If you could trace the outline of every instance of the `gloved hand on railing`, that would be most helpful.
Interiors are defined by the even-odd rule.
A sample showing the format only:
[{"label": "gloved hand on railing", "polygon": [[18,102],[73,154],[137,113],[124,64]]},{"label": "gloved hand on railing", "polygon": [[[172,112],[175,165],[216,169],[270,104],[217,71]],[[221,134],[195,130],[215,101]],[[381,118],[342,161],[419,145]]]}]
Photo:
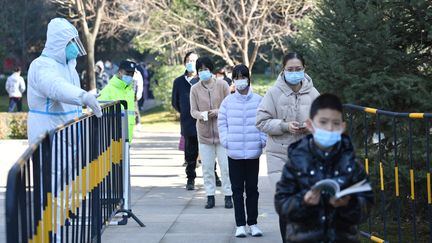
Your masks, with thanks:
[{"label": "gloved hand on railing", "polygon": [[98,118],[102,117],[102,113],[101,108],[97,99],[96,98],[100,95],[98,94],[93,94],[89,92],[86,92],[82,97],[82,103],[87,106],[91,108],[91,109]]}]

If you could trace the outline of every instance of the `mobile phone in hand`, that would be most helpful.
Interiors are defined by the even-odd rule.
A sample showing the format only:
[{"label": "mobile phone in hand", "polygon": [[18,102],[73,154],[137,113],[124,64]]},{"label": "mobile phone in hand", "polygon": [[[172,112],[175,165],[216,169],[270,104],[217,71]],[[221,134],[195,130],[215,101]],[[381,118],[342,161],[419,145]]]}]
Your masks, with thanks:
[{"label": "mobile phone in hand", "polygon": [[298,128],[301,129],[307,128],[306,127],[306,123],[304,122],[301,123],[300,122]]}]

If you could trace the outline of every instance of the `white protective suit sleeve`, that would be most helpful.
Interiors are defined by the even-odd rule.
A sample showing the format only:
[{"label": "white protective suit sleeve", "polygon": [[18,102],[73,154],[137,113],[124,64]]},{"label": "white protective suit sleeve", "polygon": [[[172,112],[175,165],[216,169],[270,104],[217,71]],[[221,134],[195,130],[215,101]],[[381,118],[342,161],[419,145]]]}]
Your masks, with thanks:
[{"label": "white protective suit sleeve", "polygon": [[57,70],[55,66],[46,66],[41,68],[38,72],[39,78],[37,79],[39,83],[34,86],[38,91],[46,97],[56,101],[74,105],[78,105],[82,106],[83,104],[82,98],[86,92],[80,88],[72,84],[67,82]]}]

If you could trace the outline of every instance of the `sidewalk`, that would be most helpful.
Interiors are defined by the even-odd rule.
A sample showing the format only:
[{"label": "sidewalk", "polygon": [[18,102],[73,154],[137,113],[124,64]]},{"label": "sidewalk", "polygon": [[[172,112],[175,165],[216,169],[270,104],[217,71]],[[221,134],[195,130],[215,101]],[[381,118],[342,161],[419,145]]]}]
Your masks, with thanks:
[{"label": "sidewalk", "polygon": [[280,242],[278,218],[273,205],[273,191],[270,187],[267,176],[265,156],[261,157],[259,188],[260,195],[258,224],[264,232],[264,236],[255,238],[249,236],[243,239],[234,237],[235,228],[234,213],[233,209],[224,209],[224,198],[219,189],[216,196],[216,207],[212,209],[205,209],[206,196],[203,188],[202,173],[201,167],[197,168],[196,191],[186,191],[184,187],[186,181],[183,164],[183,152],[177,150],[179,135],[179,131],[157,131],[143,127],[137,127],[131,149],[132,210],[147,226],[141,229],[131,218],[126,226],[108,226],[102,235],[102,243],[119,242],[126,243],[131,242],[144,242],[148,243],[159,242],[189,242],[221,243],[226,242]]},{"label": "sidewalk", "polygon": [[28,145],[27,140],[0,140],[0,153],[2,156],[0,163],[1,168],[0,171],[0,242],[6,242],[5,216],[5,196],[7,177],[8,172],[10,168],[18,159],[21,154],[27,149]]}]

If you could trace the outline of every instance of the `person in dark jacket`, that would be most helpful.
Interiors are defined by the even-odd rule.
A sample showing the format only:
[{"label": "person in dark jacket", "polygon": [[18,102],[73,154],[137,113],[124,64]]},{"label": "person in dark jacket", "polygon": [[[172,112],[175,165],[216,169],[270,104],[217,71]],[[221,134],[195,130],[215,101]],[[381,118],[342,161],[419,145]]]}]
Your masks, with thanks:
[{"label": "person in dark jacket", "polygon": [[172,94],[172,105],[176,111],[180,113],[181,134],[184,138],[185,142],[184,156],[187,164],[186,167],[187,182],[186,187],[187,190],[195,190],[196,165],[198,154],[198,145],[196,125],[196,119],[193,118],[190,113],[190,94],[191,86],[195,84],[199,81],[196,75],[195,63],[198,58],[198,55],[192,52],[188,52],[184,58],[184,64],[186,68],[185,73],[174,80]]},{"label": "person in dark jacket", "polygon": [[276,186],[275,203],[276,211],[286,222],[286,233],[285,238],[286,242],[300,242],[304,243],[311,242],[342,243],[359,242],[357,226],[367,218],[373,203],[373,191],[351,194],[336,200],[328,194],[310,189],[318,181],[328,178],[336,180],[342,190],[356,183],[365,179],[370,182],[363,166],[356,161],[353,146],[349,137],[341,133],[346,129],[342,117],[342,105],[338,97],[330,94],[322,94],[311,104],[310,119],[305,123],[311,134],[292,144],[288,149],[289,160],[284,166],[281,178]]}]

